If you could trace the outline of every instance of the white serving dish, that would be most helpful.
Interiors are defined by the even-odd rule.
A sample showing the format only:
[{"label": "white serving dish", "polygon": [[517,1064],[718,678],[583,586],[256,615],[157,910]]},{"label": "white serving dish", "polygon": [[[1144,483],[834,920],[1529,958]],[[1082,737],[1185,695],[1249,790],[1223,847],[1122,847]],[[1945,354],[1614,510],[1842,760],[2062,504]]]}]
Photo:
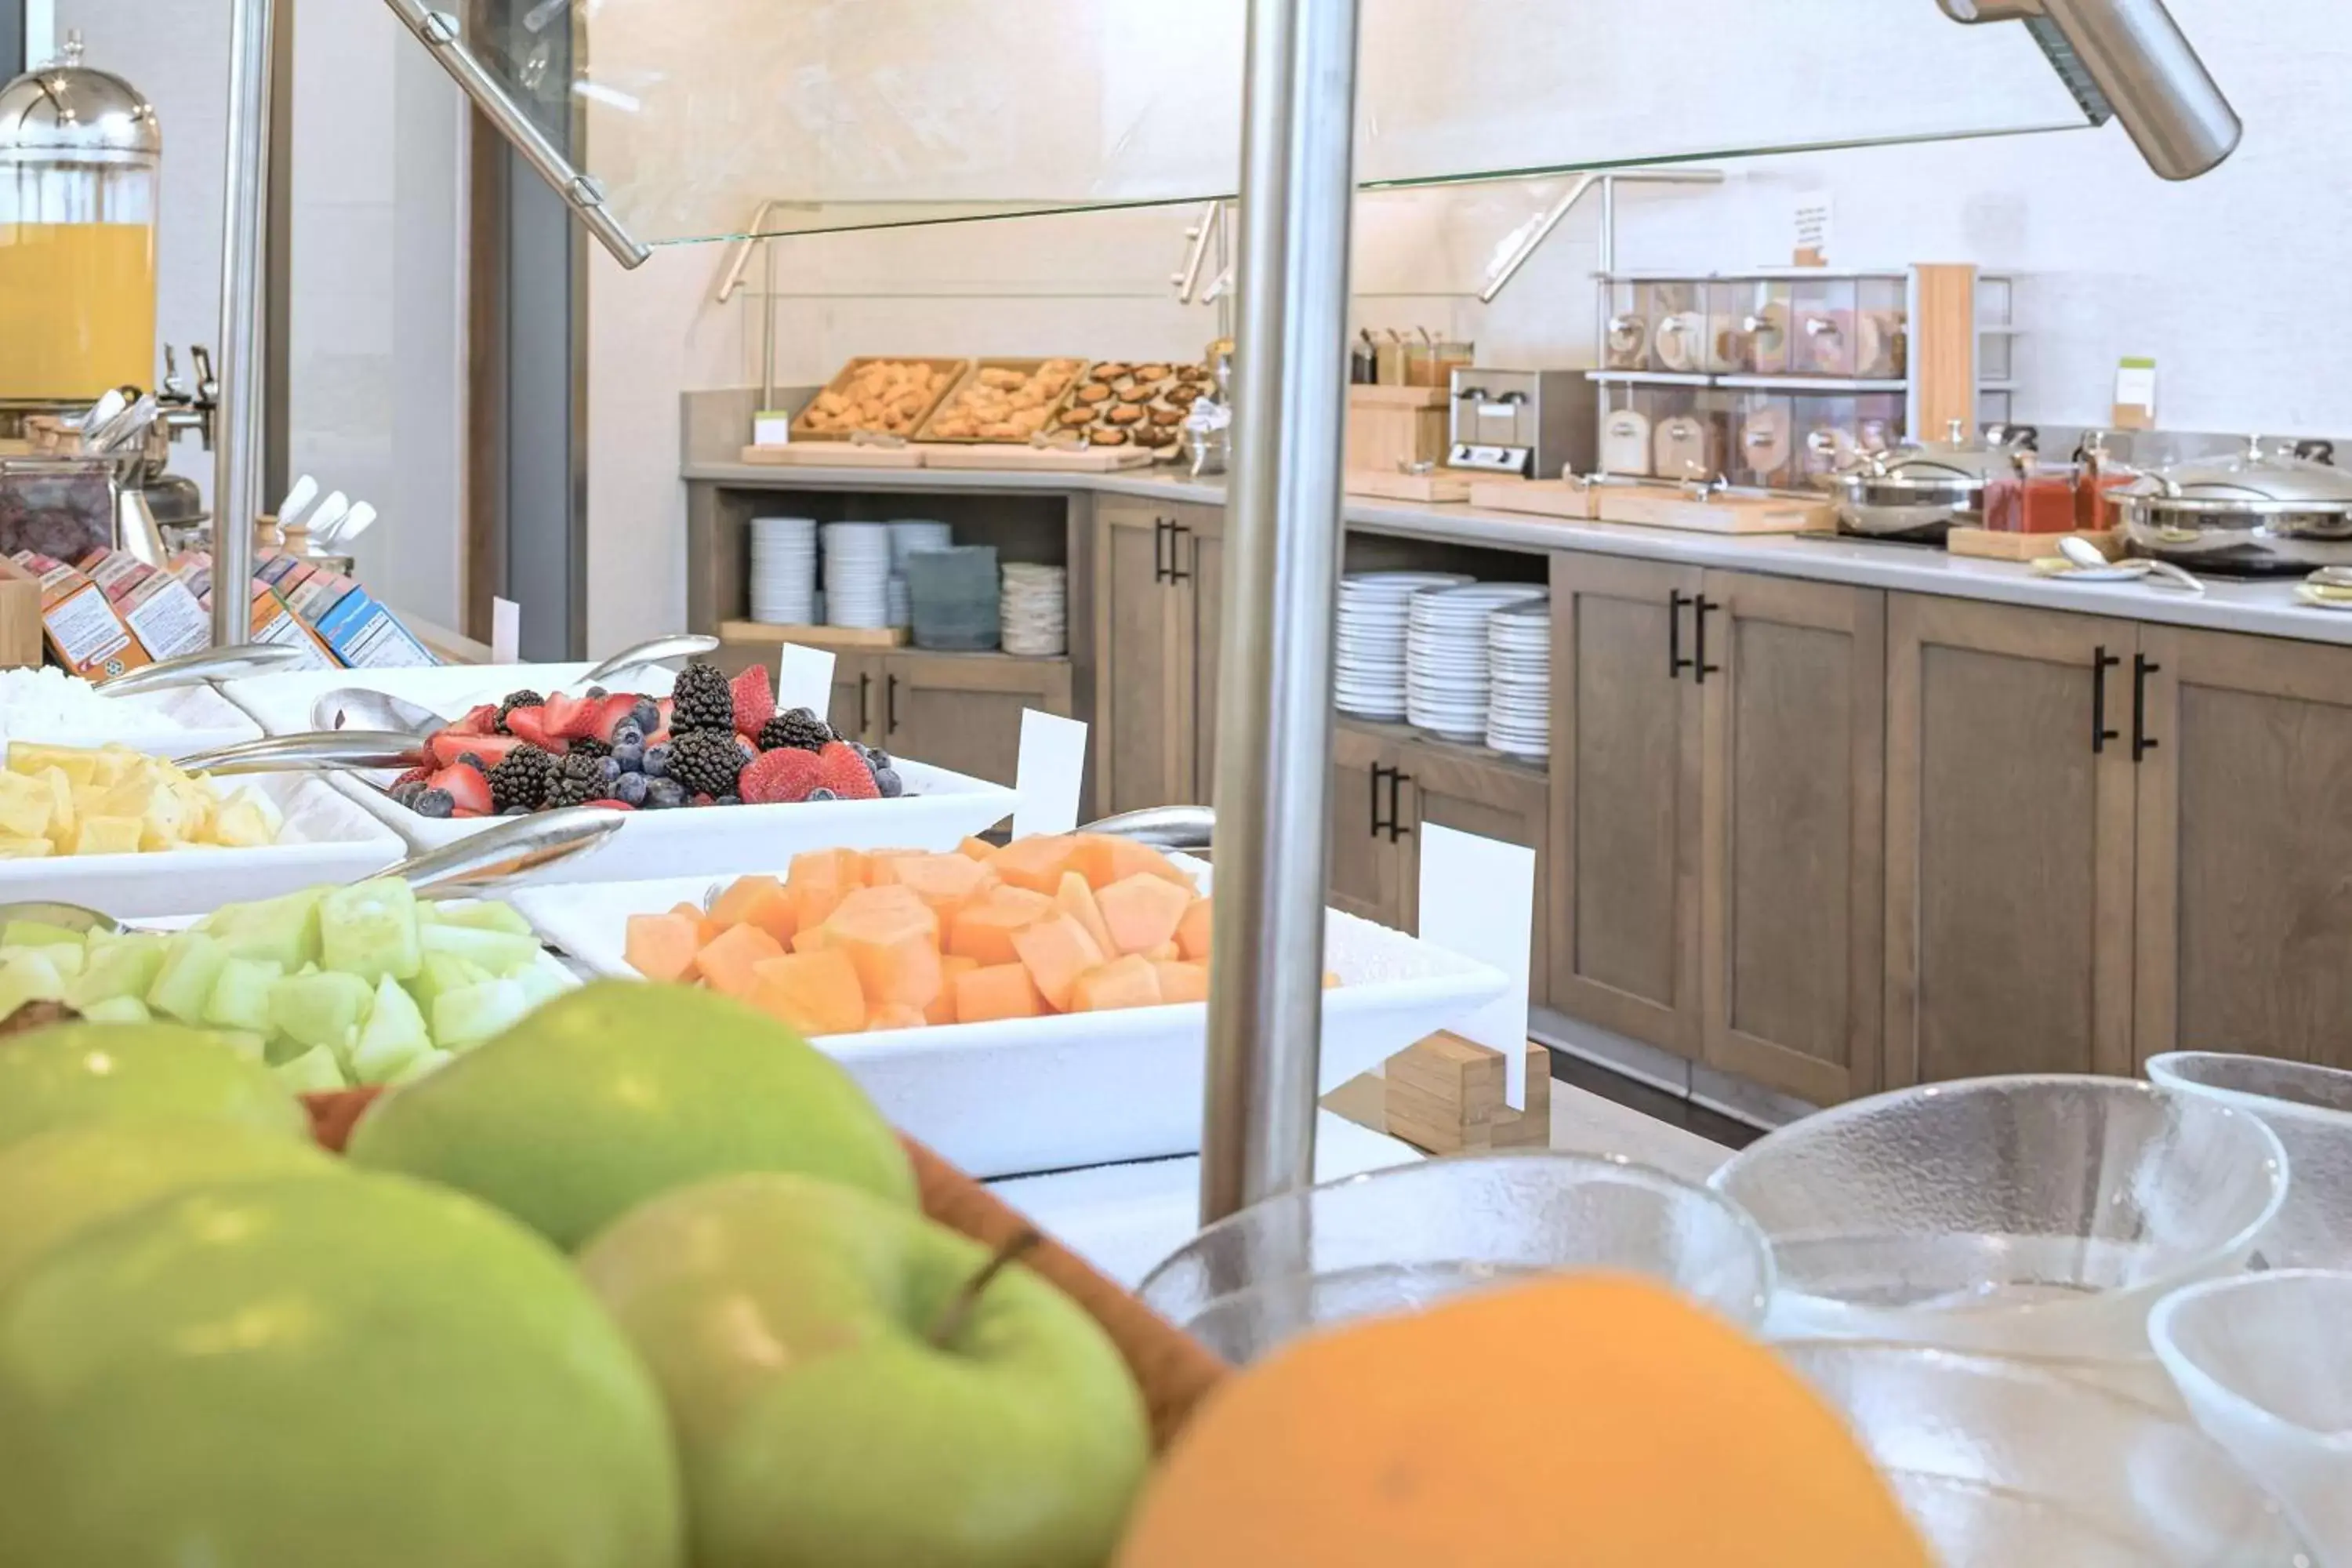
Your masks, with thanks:
[{"label": "white serving dish", "polygon": [[78,903],[121,919],[202,914],[224,903],[267,899],[317,884],[354,881],[407,857],[403,840],[341,791],[315,777],[283,774],[219,781],[226,793],[248,784],[276,802],[286,819],[278,843],[252,848],[192,848],[131,854],[0,860],[0,901],[44,900]]},{"label": "white serving dish", "polygon": [[[494,701],[520,688],[544,692],[577,682],[593,665],[581,661],[562,663],[475,665],[301,671],[247,678],[222,683],[221,689],[233,703],[257,721],[266,734],[280,735],[312,731],[311,710],[319,697],[352,686],[378,690],[433,709],[454,720],[477,703]],[[673,679],[666,672],[647,672],[658,679]]]},{"label": "white serving dish", "polygon": [[[259,739],[263,732],[255,720],[210,685],[199,685],[109,699],[113,702],[161,715],[177,727],[151,734],[121,738],[119,743],[150,755],[168,758]],[[50,731],[10,733],[8,740],[44,744],[97,747],[118,742],[101,731],[67,726]]]},{"label": "white serving dish", "polygon": [[[990,1178],[1198,1152],[1204,1082],[1206,1004],[820,1037],[816,1044],[845,1064],[893,1124],[974,1176]],[[1335,910],[1327,912],[1326,964],[1343,983],[1325,994],[1318,1089],[1328,1091],[1502,994],[1509,981],[1500,971]],[[624,955],[626,917],[705,899],[713,879],[705,877],[571,889],[554,896],[529,888],[509,897],[549,941],[593,973],[635,979]],[[1178,856],[1207,891],[1209,868]]]}]

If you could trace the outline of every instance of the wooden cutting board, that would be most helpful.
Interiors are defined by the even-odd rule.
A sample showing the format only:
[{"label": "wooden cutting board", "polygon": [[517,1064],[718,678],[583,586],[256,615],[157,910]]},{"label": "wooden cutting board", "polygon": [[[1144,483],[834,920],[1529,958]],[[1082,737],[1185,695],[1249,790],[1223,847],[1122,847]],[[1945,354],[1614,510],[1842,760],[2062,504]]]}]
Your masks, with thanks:
[{"label": "wooden cutting board", "polygon": [[925,466],[925,451],[913,446],[889,447],[831,441],[795,441],[782,446],[747,446],[741,449],[740,460],[748,464],[785,467],[798,466],[894,468],[914,468]]},{"label": "wooden cutting board", "polygon": [[1347,494],[1381,499],[1437,504],[1461,503],[1470,500],[1474,485],[1471,478],[1462,473],[1444,469],[1422,474],[1351,469],[1344,475],[1343,489]]},{"label": "wooden cutting board", "polygon": [[1475,507],[1571,521],[1590,521],[1593,514],[1595,488],[1563,481],[1490,479],[1472,483],[1468,499]]},{"label": "wooden cutting board", "polygon": [[1011,444],[922,444],[917,447],[926,467],[941,469],[1088,473],[1115,472],[1148,467],[1156,460],[1154,450],[1137,447],[1091,447],[1081,449],[1044,448]]},{"label": "wooden cutting board", "polygon": [[1593,489],[1599,521],[1722,534],[1788,534],[1834,531],[1834,510],[1825,501],[1775,496],[1712,495],[1701,500],[1680,489],[1653,486],[1603,486]]},{"label": "wooden cutting board", "polygon": [[2113,531],[2079,531],[2072,533],[2031,533],[1992,531],[1970,527],[1954,527],[1947,533],[1947,551],[1953,555],[2017,562],[2025,562],[2061,555],[2060,540],[2070,537],[2086,540],[2112,560],[2122,553],[2120,538]]}]

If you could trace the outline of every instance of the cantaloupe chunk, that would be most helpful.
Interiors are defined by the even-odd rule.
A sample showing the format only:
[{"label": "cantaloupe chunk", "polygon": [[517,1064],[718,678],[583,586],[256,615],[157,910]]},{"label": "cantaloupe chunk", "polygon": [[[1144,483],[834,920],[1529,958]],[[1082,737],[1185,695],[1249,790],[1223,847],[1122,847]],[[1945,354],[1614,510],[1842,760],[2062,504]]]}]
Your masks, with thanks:
[{"label": "cantaloupe chunk", "polygon": [[1025,964],[1016,963],[973,967],[959,973],[954,983],[957,1018],[960,1023],[970,1024],[1042,1016],[1046,1007]]},{"label": "cantaloupe chunk", "polygon": [[1210,958],[1212,942],[1213,909],[1212,900],[1205,899],[1197,899],[1188,907],[1180,921],[1175,937],[1183,959],[1190,962],[1206,963]]},{"label": "cantaloupe chunk", "polygon": [[848,893],[867,884],[865,857],[856,850],[831,849],[795,855],[785,885],[792,900],[797,931],[820,924]]},{"label": "cantaloupe chunk", "polygon": [[788,944],[793,952],[807,952],[818,951],[827,945],[829,938],[825,929],[822,924],[797,931]]},{"label": "cantaloupe chunk", "polygon": [[1098,890],[1096,897],[1118,954],[1139,955],[1173,939],[1193,899],[1188,889],[1146,873],[1135,874]]},{"label": "cantaloupe chunk", "polygon": [[1114,951],[1109,934],[1091,888],[1083,875],[1073,869],[1064,874],[1055,896],[1056,907],[1076,919],[1107,954]]},{"label": "cantaloupe chunk", "polygon": [[956,854],[898,857],[875,863],[875,885],[901,885],[913,890],[945,921],[998,882],[992,867]]},{"label": "cantaloupe chunk", "polygon": [[1209,992],[1209,972],[1206,965],[1195,962],[1161,962],[1154,963],[1153,967],[1159,979],[1162,1003],[1169,1004],[1206,1001]]},{"label": "cantaloupe chunk", "polygon": [[898,1004],[887,1004],[870,1010],[866,1026],[866,1032],[924,1026],[929,1021],[923,1011]]},{"label": "cantaloupe chunk", "polygon": [[940,993],[925,1010],[928,1021],[933,1025],[953,1025],[959,1021],[956,998],[956,981],[960,975],[979,967],[977,961],[958,955],[942,956],[942,984]]},{"label": "cantaloupe chunk", "polygon": [[1196,890],[1192,878],[1158,849],[1130,839],[1108,835],[1076,834],[1072,866],[1085,875],[1091,887],[1097,890],[1138,873],[1152,875],[1180,885],[1189,893]]},{"label": "cantaloupe chunk", "polygon": [[846,954],[834,949],[792,954],[764,961],[756,969],[756,984],[747,998],[750,1005],[811,1037],[857,1032],[865,1028],[869,1014],[857,972]]},{"label": "cantaloupe chunk", "polygon": [[739,877],[713,900],[708,912],[711,917],[730,925],[746,923],[750,919],[751,910],[761,898],[772,892],[781,892],[782,884],[772,876],[753,875]]},{"label": "cantaloupe chunk", "polygon": [[658,982],[675,982],[688,975],[701,944],[698,916],[673,913],[632,915],[627,919],[625,949],[626,962],[647,979]]},{"label": "cantaloupe chunk", "polygon": [[933,1001],[943,984],[939,917],[911,889],[895,884],[857,889],[846,895],[824,923],[827,942],[822,951],[842,952],[852,962],[871,1008],[894,1003],[920,1012]]},{"label": "cantaloupe chunk", "polygon": [[1071,868],[1070,861],[1076,849],[1076,839],[1070,836],[1034,836],[1015,841],[997,852],[990,863],[1005,884],[1050,896],[1057,893],[1062,875]]},{"label": "cantaloupe chunk", "polygon": [[733,924],[699,950],[693,963],[696,971],[712,989],[738,998],[749,995],[757,984],[755,965],[783,955],[783,947],[765,931],[754,924]]},{"label": "cantaloupe chunk", "polygon": [[1139,955],[1151,962],[1158,963],[1181,961],[1182,955],[1177,942],[1170,941],[1161,943]]},{"label": "cantaloupe chunk", "polygon": [[976,837],[966,837],[959,845],[956,853],[984,863],[992,860],[997,852],[998,847]]},{"label": "cantaloupe chunk", "polygon": [[1054,901],[1045,895],[1025,889],[1000,886],[958,912],[950,921],[946,950],[950,955],[971,958],[983,966],[1019,963],[1019,956],[1011,941],[1013,932],[1055,910]]},{"label": "cantaloupe chunk", "polygon": [[1073,983],[1070,1012],[1109,1011],[1160,1005],[1163,996],[1154,964],[1139,956],[1129,955],[1099,965],[1078,975]]},{"label": "cantaloupe chunk", "polygon": [[1043,917],[1013,933],[1012,944],[1050,1007],[1060,1013],[1070,1010],[1073,988],[1078,975],[1107,962],[1108,956],[1074,917],[1058,911]]},{"label": "cantaloupe chunk", "polygon": [[726,928],[716,921],[700,906],[688,902],[680,902],[673,906],[671,913],[695,920],[698,929],[698,946],[706,944],[716,937]]}]

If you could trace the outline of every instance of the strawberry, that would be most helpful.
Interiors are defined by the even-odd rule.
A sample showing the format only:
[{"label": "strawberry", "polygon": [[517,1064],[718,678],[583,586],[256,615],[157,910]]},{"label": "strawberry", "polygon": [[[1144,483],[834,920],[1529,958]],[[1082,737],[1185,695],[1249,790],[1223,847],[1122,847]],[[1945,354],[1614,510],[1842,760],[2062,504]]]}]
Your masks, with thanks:
[{"label": "strawberry", "polygon": [[747,805],[804,801],[812,789],[818,787],[822,764],[816,753],[793,747],[781,747],[763,753],[742,771],[738,786],[740,797]]},{"label": "strawberry", "polygon": [[447,727],[451,730],[470,734],[492,734],[498,732],[497,720],[499,705],[494,703],[478,705],[468,710],[461,719]]},{"label": "strawberry", "polygon": [[527,742],[555,754],[562,754],[568,751],[568,742],[554,736],[548,727],[545,708],[538,704],[516,707],[509,711],[507,723],[509,733],[518,741]]},{"label": "strawberry", "polygon": [[738,674],[730,683],[736,731],[740,734],[756,739],[762,728],[775,714],[776,705],[769,673],[764,664],[752,664]]},{"label": "strawberry", "polygon": [[590,705],[593,710],[587,734],[610,745],[614,732],[624,720],[628,718],[640,700],[635,694],[621,693],[593,700]]},{"label": "strawberry", "polygon": [[427,779],[433,770],[422,766],[410,768],[397,776],[387,788],[396,789],[413,782],[422,782]]},{"label": "strawberry", "polygon": [[479,758],[485,770],[498,765],[511,751],[525,742],[517,737],[462,732],[450,728],[436,732],[429,742],[432,752],[439,766],[456,764],[461,756],[470,753]]},{"label": "strawberry", "polygon": [[872,771],[854,747],[838,739],[824,745],[815,755],[820,766],[814,786],[830,789],[841,800],[879,799],[880,793]]},{"label": "strawberry", "polygon": [[665,733],[671,729],[674,710],[674,699],[666,697],[657,700],[656,705],[660,718],[660,728]]},{"label": "strawberry", "polygon": [[715,797],[706,793],[698,792],[690,795],[688,805],[699,807],[716,805]]},{"label": "strawberry", "polygon": [[577,698],[561,692],[549,695],[544,704],[544,721],[548,733],[556,738],[567,740],[591,737],[602,706],[602,699]]},{"label": "strawberry", "polygon": [[646,737],[645,744],[648,748],[658,745],[666,746],[672,743],[672,735],[666,726]]},{"label": "strawberry", "polygon": [[427,788],[447,791],[457,813],[488,814],[492,806],[490,785],[483,773],[469,766],[449,765],[432,774],[427,781]]}]

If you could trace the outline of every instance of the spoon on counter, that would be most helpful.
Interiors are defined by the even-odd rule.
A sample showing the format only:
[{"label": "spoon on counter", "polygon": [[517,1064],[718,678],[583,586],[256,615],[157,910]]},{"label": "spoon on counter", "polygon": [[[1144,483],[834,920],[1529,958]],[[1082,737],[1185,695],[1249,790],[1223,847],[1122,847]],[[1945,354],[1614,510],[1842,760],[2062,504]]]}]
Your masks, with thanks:
[{"label": "spoon on counter", "polygon": [[[585,806],[540,813],[496,826],[353,879],[348,886],[391,877],[405,880],[419,898],[475,897],[526,880],[541,868],[598,847],[622,827],[625,814]],[[127,929],[122,922],[103,912],[68,902],[40,900],[0,904],[0,921],[35,921],[71,931],[118,932]]]},{"label": "spoon on counter", "polygon": [[2141,576],[2200,595],[2206,592],[2205,584],[2186,571],[2168,563],[2151,559],[2128,564],[2110,561],[2095,545],[2079,537],[2065,534],[2057,541],[2061,554],[2083,573],[2112,574],[2127,570],[2131,575]]}]

